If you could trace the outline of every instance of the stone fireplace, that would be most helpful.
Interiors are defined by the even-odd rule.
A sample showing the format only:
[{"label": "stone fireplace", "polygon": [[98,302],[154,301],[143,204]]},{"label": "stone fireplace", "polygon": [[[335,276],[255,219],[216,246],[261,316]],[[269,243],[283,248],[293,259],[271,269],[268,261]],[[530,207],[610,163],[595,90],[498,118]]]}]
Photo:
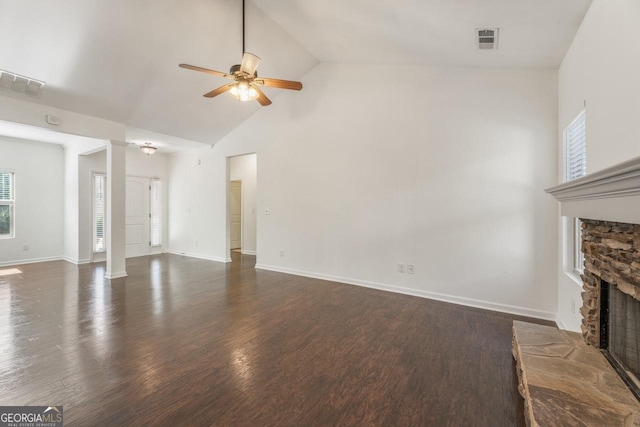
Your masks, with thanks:
[{"label": "stone fireplace", "polygon": [[640,347],[640,225],[614,222],[584,219],[582,225],[584,264],[583,280],[582,331],[583,337],[588,344],[601,349],[635,395],[640,398]]},{"label": "stone fireplace", "polygon": [[583,279],[582,334],[586,341],[597,348],[601,348],[601,333],[600,329],[601,307],[601,285],[603,280],[611,286],[615,286],[619,291],[640,301],[640,225],[594,220],[582,219],[584,266]]},{"label": "stone fireplace", "polygon": [[[513,352],[520,384],[519,390],[524,399],[526,425],[601,425],[640,426],[640,400],[638,375],[640,371],[640,210],[640,157],[546,190],[560,202],[561,216],[582,218],[584,266],[582,281],[581,334],[547,326],[515,321],[513,327]],[[563,239],[570,242],[568,233]]]}]

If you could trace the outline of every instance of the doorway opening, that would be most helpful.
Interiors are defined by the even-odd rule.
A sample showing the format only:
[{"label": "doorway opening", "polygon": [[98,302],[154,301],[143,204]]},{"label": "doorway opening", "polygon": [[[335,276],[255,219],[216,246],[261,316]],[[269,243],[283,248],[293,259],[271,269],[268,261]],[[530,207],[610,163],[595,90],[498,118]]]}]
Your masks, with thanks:
[{"label": "doorway opening", "polygon": [[232,252],[241,252],[242,250],[242,191],[242,180],[232,180],[230,183],[230,195],[229,199],[230,219],[230,248]]},{"label": "doorway opening", "polygon": [[243,255],[256,255],[257,250],[257,158],[256,153],[228,157],[227,192],[227,244],[229,260],[234,261],[241,260]]}]

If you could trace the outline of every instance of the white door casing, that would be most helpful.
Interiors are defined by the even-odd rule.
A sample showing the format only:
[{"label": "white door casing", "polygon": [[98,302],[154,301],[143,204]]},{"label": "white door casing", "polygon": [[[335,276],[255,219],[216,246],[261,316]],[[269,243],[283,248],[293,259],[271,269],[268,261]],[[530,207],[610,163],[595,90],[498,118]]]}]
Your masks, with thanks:
[{"label": "white door casing", "polygon": [[242,185],[241,181],[230,181],[230,234],[231,232],[230,245],[231,249],[240,249],[242,245]]},{"label": "white door casing", "polygon": [[149,178],[144,178],[127,176],[126,181],[126,255],[127,258],[150,255],[150,224],[149,217],[150,213],[149,200],[149,188],[150,182]]}]

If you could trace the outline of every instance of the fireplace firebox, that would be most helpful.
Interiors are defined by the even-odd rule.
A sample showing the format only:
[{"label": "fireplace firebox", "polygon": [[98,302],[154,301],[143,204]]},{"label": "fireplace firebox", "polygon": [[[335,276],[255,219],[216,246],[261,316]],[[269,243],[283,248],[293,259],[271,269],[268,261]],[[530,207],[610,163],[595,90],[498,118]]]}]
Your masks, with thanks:
[{"label": "fireplace firebox", "polygon": [[600,291],[600,348],[605,356],[638,400],[640,399],[640,301],[621,291],[614,285],[601,280]]}]

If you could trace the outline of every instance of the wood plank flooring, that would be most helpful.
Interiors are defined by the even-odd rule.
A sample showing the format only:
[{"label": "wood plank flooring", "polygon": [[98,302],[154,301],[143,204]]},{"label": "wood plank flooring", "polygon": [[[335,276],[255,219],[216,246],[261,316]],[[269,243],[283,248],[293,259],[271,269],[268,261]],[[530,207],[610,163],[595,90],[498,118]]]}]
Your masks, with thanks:
[{"label": "wood plank flooring", "polygon": [[76,266],[63,261],[17,266],[23,273],[0,276],[0,405],[64,405],[65,425],[351,426],[524,426],[523,410],[510,350],[512,319],[530,319],[358,287],[254,269],[255,257],[232,253],[234,263],[225,264],[166,254],[132,259],[127,262],[129,277],[110,281],[104,279],[104,264]]}]

